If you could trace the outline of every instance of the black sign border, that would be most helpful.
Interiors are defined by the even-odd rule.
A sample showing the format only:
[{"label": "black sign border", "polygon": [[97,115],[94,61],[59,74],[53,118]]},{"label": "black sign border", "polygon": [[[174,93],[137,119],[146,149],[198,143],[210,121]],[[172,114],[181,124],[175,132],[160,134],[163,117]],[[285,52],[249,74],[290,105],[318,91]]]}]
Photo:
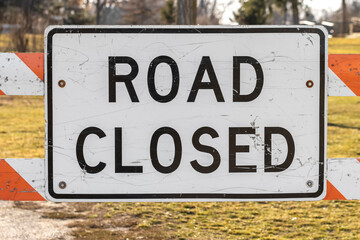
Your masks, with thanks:
[{"label": "black sign border", "polygon": [[[162,28],[158,27],[130,27],[120,28],[86,27],[82,28],[70,27],[55,27],[48,32],[46,40],[47,46],[45,60],[47,63],[47,83],[47,148],[48,192],[50,196],[57,200],[66,199],[112,199],[125,200],[148,199],[192,199],[225,200],[256,199],[260,200],[265,199],[291,199],[314,198],[318,197],[323,193],[324,189],[325,133],[325,87],[326,37],[324,33],[321,29],[314,27],[305,28],[300,26],[296,27],[283,27],[277,28],[271,27],[267,28],[259,27],[254,28],[236,27],[223,28],[205,27],[206,28],[198,27],[166,27]],[[320,109],[319,113],[320,127],[320,135],[319,144],[320,148],[319,161],[319,182],[317,191],[310,193],[275,193],[247,194],[201,193],[171,193],[161,194],[157,193],[151,194],[61,194],[55,193],[53,186],[53,120],[52,77],[52,41],[55,34],[61,34],[63,33],[67,34],[76,33],[106,33],[117,34],[126,33],[149,34],[201,34],[214,33],[223,34],[256,33],[298,33],[302,34],[307,33],[318,34],[320,38]]]}]

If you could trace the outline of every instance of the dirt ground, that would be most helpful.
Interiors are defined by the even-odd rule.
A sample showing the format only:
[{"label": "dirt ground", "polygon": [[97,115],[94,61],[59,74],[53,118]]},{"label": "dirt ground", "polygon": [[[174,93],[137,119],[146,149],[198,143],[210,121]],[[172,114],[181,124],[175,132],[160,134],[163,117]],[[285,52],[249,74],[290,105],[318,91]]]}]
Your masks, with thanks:
[{"label": "dirt ground", "polygon": [[67,225],[72,221],[70,220],[65,220],[45,218],[43,214],[57,208],[61,208],[63,205],[49,202],[38,202],[34,203],[30,202],[14,202],[0,201],[0,239],[22,240],[33,239],[45,240],[54,239],[74,239],[70,234],[71,230]]}]

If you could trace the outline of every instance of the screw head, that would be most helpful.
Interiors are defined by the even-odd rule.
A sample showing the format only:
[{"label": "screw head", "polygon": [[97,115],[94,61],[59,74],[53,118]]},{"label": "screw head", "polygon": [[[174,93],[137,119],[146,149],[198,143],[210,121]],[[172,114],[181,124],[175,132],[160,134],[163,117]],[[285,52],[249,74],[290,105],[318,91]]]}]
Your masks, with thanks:
[{"label": "screw head", "polygon": [[60,183],[59,181],[59,186],[61,189],[65,189],[66,187],[66,182],[62,181]]},{"label": "screw head", "polygon": [[63,80],[60,80],[58,83],[59,87],[64,88],[66,84],[67,83]]},{"label": "screw head", "polygon": [[306,185],[310,188],[314,185],[313,181],[309,180],[306,182]]},{"label": "screw head", "polygon": [[314,84],[312,80],[308,80],[306,83],[306,85],[308,88],[312,88]]}]

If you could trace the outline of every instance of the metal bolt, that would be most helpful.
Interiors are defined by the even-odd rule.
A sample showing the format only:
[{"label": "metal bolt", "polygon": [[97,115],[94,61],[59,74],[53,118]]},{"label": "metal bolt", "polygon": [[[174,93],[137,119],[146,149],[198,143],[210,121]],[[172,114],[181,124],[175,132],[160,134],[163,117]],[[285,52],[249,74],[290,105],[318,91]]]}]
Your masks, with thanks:
[{"label": "metal bolt", "polygon": [[61,189],[65,189],[66,187],[66,182],[62,181],[60,183],[59,181],[59,186]]},{"label": "metal bolt", "polygon": [[314,183],[312,182],[314,181],[308,180],[306,183],[306,184],[310,189],[312,187]]},{"label": "metal bolt", "polygon": [[308,80],[306,83],[306,85],[308,88],[312,88],[314,84],[312,80]]},{"label": "metal bolt", "polygon": [[65,88],[66,82],[64,80],[60,80],[58,83],[59,87],[63,88],[64,86]]}]

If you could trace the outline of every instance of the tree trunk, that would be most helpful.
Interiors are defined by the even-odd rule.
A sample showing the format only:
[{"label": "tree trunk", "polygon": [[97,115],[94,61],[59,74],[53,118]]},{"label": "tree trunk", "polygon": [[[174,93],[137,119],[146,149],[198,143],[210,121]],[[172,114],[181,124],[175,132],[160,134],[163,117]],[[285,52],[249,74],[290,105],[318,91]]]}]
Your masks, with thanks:
[{"label": "tree trunk", "polygon": [[107,2],[106,0],[97,0],[96,3],[96,24],[99,25],[100,23],[100,21],[101,13],[104,7]]},{"label": "tree trunk", "polygon": [[348,30],[347,29],[348,22],[347,24],[347,14],[346,1],[344,0],[342,0],[342,29],[341,33],[345,35],[345,33],[346,35]]},{"label": "tree trunk", "polygon": [[96,25],[99,25],[100,23],[100,10],[101,12],[100,5],[100,0],[97,0],[96,5]]},{"label": "tree trunk", "polygon": [[283,6],[283,24],[286,25],[287,19],[287,1],[284,1]]},{"label": "tree trunk", "polygon": [[177,0],[177,24],[180,25],[195,25],[196,23],[197,5],[196,0]]},{"label": "tree trunk", "polygon": [[291,0],[292,6],[293,23],[293,24],[297,25],[295,24],[299,24],[299,15],[298,4],[298,0]]}]

